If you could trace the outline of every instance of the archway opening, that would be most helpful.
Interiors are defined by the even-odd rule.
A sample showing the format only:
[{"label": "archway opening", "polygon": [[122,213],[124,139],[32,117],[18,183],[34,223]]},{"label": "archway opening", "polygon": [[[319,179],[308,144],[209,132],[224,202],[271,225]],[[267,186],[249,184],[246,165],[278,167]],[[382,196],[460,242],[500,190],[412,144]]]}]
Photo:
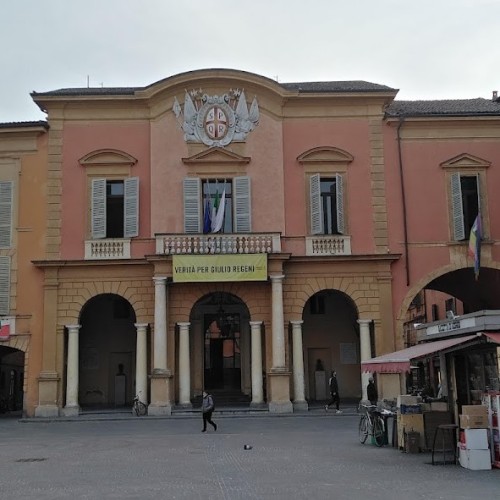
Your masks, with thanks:
[{"label": "archway opening", "polygon": [[18,416],[22,413],[24,396],[24,373],[25,353],[17,349],[6,346],[0,346],[0,416]]},{"label": "archway opening", "polygon": [[359,401],[361,395],[360,378],[360,355],[358,319],[358,313],[355,305],[351,298],[339,290],[322,290],[311,296],[305,305],[303,312],[303,340],[306,380],[306,398],[311,402],[317,401],[323,403],[329,396],[328,380],[331,370],[336,370],[339,386],[339,392],[343,400]]},{"label": "archway opening", "polygon": [[89,300],[82,309],[80,320],[81,328],[79,334],[79,403],[82,409],[117,408],[131,406],[135,393],[135,364],[136,342],[135,313],[129,302],[122,297],[114,294],[102,294]]},{"label": "archway opening", "polygon": [[250,364],[249,329],[249,310],[239,297],[227,292],[215,292],[204,296],[194,306],[191,315],[191,321],[194,326],[194,364],[195,370],[194,387],[195,393],[200,393],[204,389],[217,394],[218,404],[244,402],[248,401],[248,397],[251,392]]}]

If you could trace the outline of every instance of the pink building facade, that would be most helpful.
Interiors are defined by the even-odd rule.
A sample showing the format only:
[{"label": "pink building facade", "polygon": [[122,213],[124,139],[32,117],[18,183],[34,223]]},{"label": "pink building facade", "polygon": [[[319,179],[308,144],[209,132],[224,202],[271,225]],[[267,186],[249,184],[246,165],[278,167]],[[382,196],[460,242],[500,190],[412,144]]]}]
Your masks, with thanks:
[{"label": "pink building facade", "polygon": [[[44,345],[34,354],[42,368],[28,383],[38,385],[38,399],[25,407],[27,414],[39,416],[76,415],[92,407],[127,407],[137,393],[153,416],[195,407],[205,387],[229,404],[241,402],[273,412],[301,411],[328,398],[326,383],[330,371],[336,369],[343,400],[365,399],[368,374],[361,371],[361,361],[405,347],[414,299],[425,289],[443,292],[443,299],[455,298],[463,312],[499,308],[498,284],[500,219],[494,190],[500,179],[500,104],[494,100],[407,102],[395,100],[398,90],[367,82],[313,82],[282,84],[254,74],[231,70],[200,70],[177,75],[143,88],[67,89],[31,94],[35,102],[48,114],[47,229],[44,258],[33,257],[35,267],[44,272]],[[480,278],[475,280],[467,250],[470,228],[479,211],[484,229]],[[382,397],[392,397],[402,391],[396,380],[380,377],[379,386]]]}]

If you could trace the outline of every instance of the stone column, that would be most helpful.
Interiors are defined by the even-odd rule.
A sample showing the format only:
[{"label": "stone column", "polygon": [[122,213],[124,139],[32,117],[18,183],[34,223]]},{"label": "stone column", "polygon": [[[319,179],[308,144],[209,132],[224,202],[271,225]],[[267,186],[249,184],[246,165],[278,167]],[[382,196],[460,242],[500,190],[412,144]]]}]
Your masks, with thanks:
[{"label": "stone column", "polygon": [[171,390],[170,385],[171,374],[167,366],[167,277],[155,277],[153,279],[155,286],[154,334],[153,338],[154,342],[153,363],[151,377],[151,400],[148,410],[148,415],[171,415]]},{"label": "stone column", "polygon": [[262,356],[261,335],[261,329],[262,321],[250,321],[251,333],[251,374],[252,396],[251,406],[259,406],[264,403],[263,396]]},{"label": "stone column", "polygon": [[166,302],[166,277],[154,277],[155,289],[154,331],[154,351],[153,370],[157,372],[163,372],[167,370],[167,325]]},{"label": "stone column", "polygon": [[190,324],[189,322],[185,322],[181,323],[178,323],[179,329],[179,405],[183,407],[191,407],[190,393],[191,389],[190,374],[189,330]]},{"label": "stone column", "polygon": [[305,399],[304,370],[303,352],[302,329],[303,320],[296,320],[291,322],[292,326],[293,356],[293,369],[294,391],[294,399],[293,404],[294,410],[308,410],[308,405]]},{"label": "stone column", "polygon": [[283,288],[282,283],[284,276],[282,275],[275,275],[270,277],[272,284],[272,352],[273,368],[284,369],[285,367],[285,351],[284,328],[283,297]]},{"label": "stone column", "polygon": [[[370,325],[372,320],[365,319],[361,319],[357,321],[360,326],[360,352],[361,362],[368,360],[372,358],[371,348],[370,331]],[[367,396],[367,385],[371,374],[362,370],[361,371],[362,399],[362,401],[368,401]]]},{"label": "stone column", "polygon": [[272,367],[269,373],[270,383],[269,382],[270,394],[268,398],[270,412],[279,413],[289,413],[293,412],[293,408],[290,398],[290,374],[286,367],[285,344],[284,322],[283,301],[283,275],[270,275],[272,290]]},{"label": "stone column", "polygon": [[136,345],[136,372],[135,376],[136,388],[136,395],[138,395],[140,401],[147,405],[148,402],[147,397],[147,330],[148,324],[144,323],[145,324],[134,324],[137,330]]},{"label": "stone column", "polygon": [[68,416],[78,416],[80,408],[78,401],[79,377],[79,343],[78,332],[82,325],[67,325],[68,335],[67,373],[66,404],[63,410],[63,415]]}]

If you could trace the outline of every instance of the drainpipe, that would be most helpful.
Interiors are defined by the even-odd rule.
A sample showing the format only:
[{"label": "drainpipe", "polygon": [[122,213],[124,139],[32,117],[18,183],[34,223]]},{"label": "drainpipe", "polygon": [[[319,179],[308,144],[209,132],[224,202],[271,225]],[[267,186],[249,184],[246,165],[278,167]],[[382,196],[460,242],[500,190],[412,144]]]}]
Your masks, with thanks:
[{"label": "drainpipe", "polygon": [[408,246],[408,231],[407,224],[406,201],[404,182],[404,177],[402,156],[401,139],[400,131],[404,121],[404,117],[402,114],[399,118],[399,121],[397,129],[397,136],[398,152],[399,162],[400,178],[402,199],[403,219],[404,238],[405,258],[406,281],[406,285],[409,286],[410,282],[410,271],[409,267]]}]

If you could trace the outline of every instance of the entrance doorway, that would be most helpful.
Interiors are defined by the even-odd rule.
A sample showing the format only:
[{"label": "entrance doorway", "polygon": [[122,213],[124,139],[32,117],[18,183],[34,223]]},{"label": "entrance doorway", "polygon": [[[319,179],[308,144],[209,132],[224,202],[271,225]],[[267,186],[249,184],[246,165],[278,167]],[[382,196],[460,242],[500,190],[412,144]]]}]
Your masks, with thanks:
[{"label": "entrance doorway", "polygon": [[238,314],[230,314],[221,312],[220,314],[206,314],[204,320],[205,327],[204,348],[204,372],[205,386],[207,390],[220,390],[233,391],[240,390],[241,384],[240,315]]},{"label": "entrance doorway", "polygon": [[24,367],[25,357],[23,351],[5,346],[0,346],[0,414],[10,414],[14,415],[23,409],[23,403]]}]

